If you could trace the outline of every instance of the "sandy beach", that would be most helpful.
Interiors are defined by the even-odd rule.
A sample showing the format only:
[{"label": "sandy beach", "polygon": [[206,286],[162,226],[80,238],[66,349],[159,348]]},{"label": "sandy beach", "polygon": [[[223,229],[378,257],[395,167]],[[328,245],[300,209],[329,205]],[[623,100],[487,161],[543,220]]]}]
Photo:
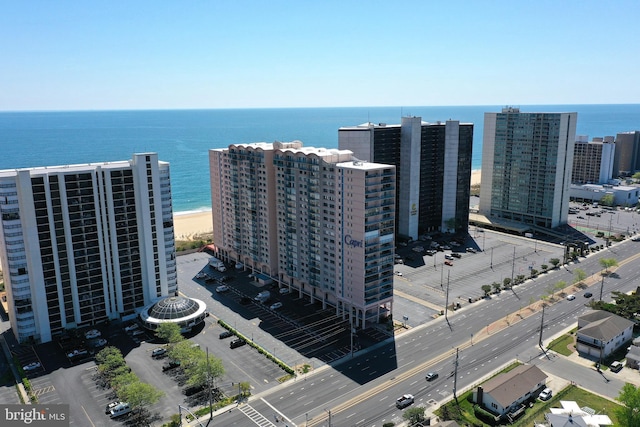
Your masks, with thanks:
[{"label": "sandy beach", "polygon": [[481,170],[472,170],[471,177],[471,183],[470,181],[471,186],[480,185],[481,177]]},{"label": "sandy beach", "polygon": [[174,232],[176,240],[190,240],[195,237],[193,236],[211,233],[213,229],[212,220],[212,211],[205,211],[195,212],[180,214],[174,214]]}]

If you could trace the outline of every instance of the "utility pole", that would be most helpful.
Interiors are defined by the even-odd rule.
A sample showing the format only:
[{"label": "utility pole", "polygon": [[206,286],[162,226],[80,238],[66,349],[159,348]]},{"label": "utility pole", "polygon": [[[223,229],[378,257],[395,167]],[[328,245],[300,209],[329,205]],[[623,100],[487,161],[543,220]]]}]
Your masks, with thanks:
[{"label": "utility pole", "polygon": [[210,367],[209,358],[208,345],[206,348],[207,374],[207,382],[209,398],[209,411],[210,417],[209,422],[210,422],[213,416],[212,405],[212,393],[211,380],[212,382]]},{"label": "utility pole", "polygon": [[459,350],[460,349],[456,348],[456,357],[454,363],[454,374],[453,395],[456,402],[456,404],[458,404],[458,400],[456,392],[457,392],[457,380],[458,360],[458,356]]},{"label": "utility pole", "polygon": [[542,311],[541,324],[540,328],[539,345],[542,350],[544,350],[543,347],[542,338],[543,334],[544,316],[544,312],[545,306],[543,301]]},{"label": "utility pole", "polygon": [[601,275],[602,279],[601,279],[600,296],[599,300],[602,301],[603,293],[603,288],[605,275]]},{"label": "utility pole", "polygon": [[448,310],[449,291],[449,281],[450,271],[448,271],[448,275],[446,292],[445,299],[446,297],[445,304],[445,319],[447,322],[448,324],[448,316],[447,318]]},{"label": "utility pole", "polygon": [[515,268],[515,257],[516,249],[514,245],[513,257],[512,264],[511,285],[513,287],[514,272]]},{"label": "utility pole", "polygon": [[490,267],[492,270],[493,266],[493,246],[491,249],[491,256]]},{"label": "utility pole", "polygon": [[325,410],[328,414],[328,426],[331,427],[332,427],[331,418],[331,410],[329,409],[325,409]]}]

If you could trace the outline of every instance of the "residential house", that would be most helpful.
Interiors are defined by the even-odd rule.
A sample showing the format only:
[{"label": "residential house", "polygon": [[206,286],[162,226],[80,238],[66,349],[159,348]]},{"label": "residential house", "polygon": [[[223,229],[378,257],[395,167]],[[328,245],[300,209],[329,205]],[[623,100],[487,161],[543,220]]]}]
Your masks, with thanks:
[{"label": "residential house", "polygon": [[612,313],[600,310],[595,310],[578,318],[578,326],[576,347],[579,353],[584,356],[597,358],[601,362],[632,339],[633,322]]},{"label": "residential house", "polygon": [[581,408],[575,401],[560,401],[561,408],[550,408],[551,413],[545,415],[549,427],[600,427],[613,425],[611,420],[606,414],[596,414],[592,408],[585,407]]},{"label": "residential house", "polygon": [[523,403],[530,399],[535,397],[540,390],[545,387],[546,380],[547,376],[538,367],[531,365],[522,365],[506,373],[496,376],[477,388],[473,394],[473,400],[484,408],[493,413],[502,416],[519,409]]},{"label": "residential house", "polygon": [[636,369],[640,369],[640,336],[639,338],[634,339],[631,346],[628,349],[626,356],[626,366],[630,368]]}]

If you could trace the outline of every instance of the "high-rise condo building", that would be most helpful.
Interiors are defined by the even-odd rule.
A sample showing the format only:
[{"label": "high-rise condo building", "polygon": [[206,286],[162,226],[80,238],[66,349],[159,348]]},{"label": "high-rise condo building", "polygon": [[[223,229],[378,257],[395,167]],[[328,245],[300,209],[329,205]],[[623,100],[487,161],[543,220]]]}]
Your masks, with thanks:
[{"label": "high-rise condo building", "polygon": [[513,221],[543,228],[554,228],[567,222],[569,202],[569,195],[575,140],[577,113],[521,113],[518,108],[503,108],[501,113],[485,113],[480,198],[479,210],[484,216]]},{"label": "high-rise condo building", "polygon": [[395,166],[357,161],[349,150],[304,147],[300,141],[289,142],[234,144],[225,149],[213,149],[209,151],[214,239],[217,255],[226,260],[239,262],[259,276],[267,276],[314,301],[321,301],[323,305],[335,307],[337,314],[352,321],[355,326],[364,327],[390,314],[392,309],[393,287],[395,200],[396,177]]},{"label": "high-rise condo building", "polygon": [[396,223],[398,235],[417,239],[420,234],[433,231],[466,231],[468,226],[473,137],[473,124],[466,124],[451,120],[445,122],[427,123],[422,121],[420,117],[403,117],[400,125],[375,124],[369,123],[351,127],[343,127],[339,129],[339,148],[353,151],[355,157],[362,160],[395,165],[397,170]]},{"label": "high-rise condo building", "polygon": [[577,137],[574,149],[574,156],[571,182],[574,184],[606,184],[612,179],[614,162],[615,145],[613,136],[609,136],[602,138],[598,137],[589,142],[587,136],[581,135]]},{"label": "high-rise condo building", "polygon": [[71,329],[112,320],[133,318],[145,306],[163,297],[177,294],[177,281],[169,164],[158,160],[156,153],[141,153],[126,161],[8,170],[0,170],[0,209],[2,228],[0,232],[0,253],[9,309],[9,316],[13,332],[19,341],[47,342]]},{"label": "high-rise condo building", "polygon": [[615,153],[614,168],[613,172],[615,177],[632,175],[636,172],[640,171],[640,131],[632,131],[630,132],[622,132],[617,134],[615,141],[616,148]]}]

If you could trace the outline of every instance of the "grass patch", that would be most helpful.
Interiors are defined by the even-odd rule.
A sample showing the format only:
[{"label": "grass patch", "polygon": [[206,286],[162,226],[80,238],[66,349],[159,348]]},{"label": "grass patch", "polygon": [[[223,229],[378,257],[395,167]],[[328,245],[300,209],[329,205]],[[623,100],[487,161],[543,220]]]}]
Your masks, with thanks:
[{"label": "grass patch", "polygon": [[570,356],[573,352],[567,346],[574,344],[574,336],[570,335],[564,335],[554,340],[549,344],[548,349],[560,354],[564,356]]}]

